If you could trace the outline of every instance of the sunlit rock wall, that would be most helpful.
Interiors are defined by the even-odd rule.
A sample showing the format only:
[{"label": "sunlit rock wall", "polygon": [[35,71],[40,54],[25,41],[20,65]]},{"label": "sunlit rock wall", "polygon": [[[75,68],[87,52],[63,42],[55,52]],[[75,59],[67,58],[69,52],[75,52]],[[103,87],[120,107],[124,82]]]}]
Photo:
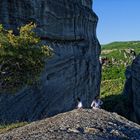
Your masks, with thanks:
[{"label": "sunlit rock wall", "polygon": [[5,0],[0,0],[0,22],[8,29],[14,29],[15,32],[17,32],[16,28],[32,21],[36,23],[37,25],[36,33],[41,37],[42,43],[47,45],[51,47],[54,52],[54,56],[46,62],[46,65],[43,73],[38,84],[31,87],[26,87],[18,93],[14,95],[10,95],[8,94],[0,96],[0,121],[11,122],[18,121],[30,121],[39,119],[44,116],[50,116],[76,108],[77,104],[77,96],[81,99],[85,108],[89,108],[91,103],[95,96],[99,94],[101,74],[100,73],[101,70],[99,60],[100,50],[100,46],[96,37],[96,27],[98,19],[96,15],[92,10],[92,0],[11,0],[13,1]]}]

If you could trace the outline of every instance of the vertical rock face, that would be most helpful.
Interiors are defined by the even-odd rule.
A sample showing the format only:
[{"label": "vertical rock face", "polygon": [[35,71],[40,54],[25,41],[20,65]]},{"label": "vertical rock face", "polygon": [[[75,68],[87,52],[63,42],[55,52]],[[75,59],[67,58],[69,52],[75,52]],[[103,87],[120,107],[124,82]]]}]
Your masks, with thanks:
[{"label": "vertical rock face", "polygon": [[124,90],[124,93],[131,98],[132,106],[133,107],[132,118],[130,118],[138,123],[140,123],[140,55],[138,55],[136,59],[133,62],[131,66],[131,68],[130,66],[126,72],[127,79],[126,82]]},{"label": "vertical rock face", "polygon": [[100,69],[101,71],[99,60],[100,50],[100,46],[96,37],[96,25],[98,19],[96,15],[92,10],[92,0],[21,0],[23,1],[15,0],[11,1],[7,0],[0,0],[0,21],[4,26],[6,28],[14,29],[16,33],[16,28],[24,24],[32,21],[36,23],[37,25],[36,33],[41,37],[42,43],[47,45],[51,47],[54,52],[54,57],[47,61],[45,69],[42,75],[38,84],[31,87],[27,87],[18,93],[14,95],[0,95],[0,121],[11,122],[19,120],[20,121],[30,121],[38,119],[44,116],[51,116],[61,112],[67,111],[72,109],[76,107],[77,103],[77,96],[81,99],[84,107],[89,108],[92,101],[95,96],[99,94],[100,84]]},{"label": "vertical rock face", "polygon": [[134,115],[134,120],[139,123],[140,123],[140,54],[134,61],[132,65],[132,85],[133,97],[133,101]]}]

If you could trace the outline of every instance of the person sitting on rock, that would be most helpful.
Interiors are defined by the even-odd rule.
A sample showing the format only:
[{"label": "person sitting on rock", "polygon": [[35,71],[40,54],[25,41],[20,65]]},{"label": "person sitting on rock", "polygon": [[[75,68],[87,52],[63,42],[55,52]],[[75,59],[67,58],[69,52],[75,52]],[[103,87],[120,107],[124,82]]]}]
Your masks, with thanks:
[{"label": "person sitting on rock", "polygon": [[79,97],[77,99],[78,104],[77,107],[79,109],[83,107],[82,103]]},{"label": "person sitting on rock", "polygon": [[91,104],[92,109],[102,108],[101,107],[102,103],[103,105],[103,100],[102,102],[100,98],[99,97],[99,96],[96,96],[92,103]]}]

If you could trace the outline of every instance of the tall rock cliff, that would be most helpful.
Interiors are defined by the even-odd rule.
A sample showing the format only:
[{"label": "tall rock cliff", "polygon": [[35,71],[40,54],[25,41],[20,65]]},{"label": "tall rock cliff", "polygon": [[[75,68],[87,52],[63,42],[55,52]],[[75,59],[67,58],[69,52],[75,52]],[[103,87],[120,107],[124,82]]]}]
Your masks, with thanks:
[{"label": "tall rock cliff", "polygon": [[132,112],[130,117],[132,118],[130,119],[140,124],[140,56],[139,54],[133,62],[132,65],[127,68],[126,73],[126,80],[127,78],[124,89],[124,93],[131,101],[132,111],[130,112]]},{"label": "tall rock cliff", "polygon": [[99,60],[100,50],[100,46],[96,37],[96,26],[98,19],[96,15],[92,10],[92,0],[19,0],[15,0],[11,1],[7,0],[0,0],[0,23],[2,23],[6,29],[12,29],[16,32],[16,28],[32,21],[36,23],[37,27],[36,31],[37,35],[41,37],[42,43],[47,45],[52,48],[54,52],[54,56],[47,62],[39,82],[35,85],[31,87],[26,87],[18,93],[14,95],[4,94],[6,95],[0,95],[0,121],[3,122],[26,121],[30,121],[34,120],[39,119],[43,116],[51,116],[58,113],[70,110],[76,107],[77,103],[77,97],[80,97],[83,103],[83,106],[87,108],[89,107],[94,97],[99,94],[100,84],[100,72],[101,70]]}]

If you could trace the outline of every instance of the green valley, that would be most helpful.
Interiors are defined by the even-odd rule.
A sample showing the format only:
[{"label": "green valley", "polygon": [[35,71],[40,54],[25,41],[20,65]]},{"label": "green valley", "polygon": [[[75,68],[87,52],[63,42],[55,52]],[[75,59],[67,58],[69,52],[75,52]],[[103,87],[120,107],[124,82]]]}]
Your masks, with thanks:
[{"label": "green valley", "polygon": [[130,65],[135,57],[135,55],[139,54],[140,50],[140,41],[131,41],[127,42],[114,42],[106,45],[102,45],[102,49],[101,58],[106,60],[102,66],[102,73],[101,92],[101,97],[104,102],[103,108],[109,111],[116,112],[126,117],[128,116],[127,108],[130,108],[129,102],[127,98],[122,94],[125,82],[125,71],[127,66]]}]

